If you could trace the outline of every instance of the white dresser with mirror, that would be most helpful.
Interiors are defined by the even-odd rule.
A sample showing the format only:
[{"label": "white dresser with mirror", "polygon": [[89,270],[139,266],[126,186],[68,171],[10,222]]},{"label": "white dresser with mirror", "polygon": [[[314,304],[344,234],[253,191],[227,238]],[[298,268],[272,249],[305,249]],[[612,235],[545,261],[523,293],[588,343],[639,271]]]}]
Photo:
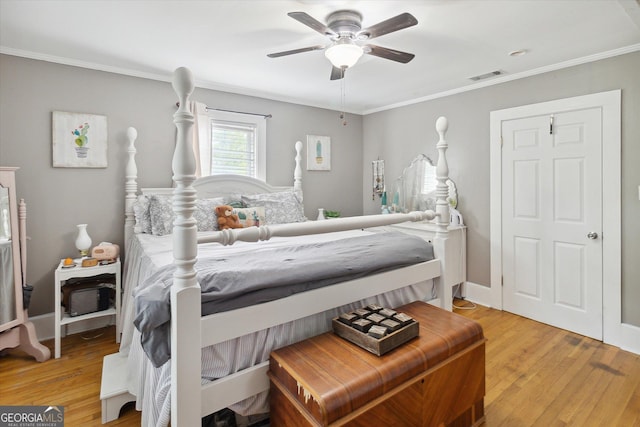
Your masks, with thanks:
[{"label": "white dresser with mirror", "polygon": [[0,167],[0,351],[9,348],[19,348],[40,362],[50,359],[50,350],[38,342],[33,324],[28,319],[28,313],[23,303],[23,288],[26,284],[26,206],[23,200],[17,201],[15,185],[15,174],[17,167]]},{"label": "white dresser with mirror", "polygon": [[[397,178],[393,184],[393,194],[389,195],[387,199],[392,201],[386,210],[390,212],[405,212],[431,210],[435,210],[436,174],[436,167],[428,156],[420,154],[404,169],[402,175]],[[451,179],[447,179],[448,197],[451,215],[447,238],[449,239],[448,248],[456,255],[448,258],[455,260],[455,265],[449,266],[447,275],[441,285],[450,288],[446,290],[444,288],[438,289],[438,298],[447,298],[442,306],[450,310],[452,306],[452,288],[465,283],[467,278],[466,267],[466,227],[458,210],[458,193],[456,185]],[[383,227],[378,229],[399,231],[420,237],[427,241],[432,242],[437,231],[436,225],[431,222],[407,222]],[[374,183],[374,194],[377,193]],[[462,288],[458,289],[462,295]]]}]

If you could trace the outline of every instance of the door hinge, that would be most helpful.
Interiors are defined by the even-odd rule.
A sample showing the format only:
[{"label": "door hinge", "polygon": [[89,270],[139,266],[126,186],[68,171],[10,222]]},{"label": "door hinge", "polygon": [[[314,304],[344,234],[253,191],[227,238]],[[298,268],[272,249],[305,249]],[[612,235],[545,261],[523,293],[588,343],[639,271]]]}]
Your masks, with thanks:
[{"label": "door hinge", "polygon": [[553,128],[554,116],[552,113],[550,116],[549,133],[551,135],[553,135]]},{"label": "door hinge", "polygon": [[504,284],[504,278],[505,277],[501,276],[501,285],[503,288]]}]

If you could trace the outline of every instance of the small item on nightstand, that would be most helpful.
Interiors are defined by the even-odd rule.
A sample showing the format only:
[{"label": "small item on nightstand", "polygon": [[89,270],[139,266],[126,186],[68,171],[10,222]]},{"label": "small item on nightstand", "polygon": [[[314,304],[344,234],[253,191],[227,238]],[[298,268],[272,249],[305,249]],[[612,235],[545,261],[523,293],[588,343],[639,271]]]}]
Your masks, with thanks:
[{"label": "small item on nightstand", "polygon": [[100,261],[115,261],[119,255],[119,246],[108,242],[102,242],[93,248],[91,252],[91,257],[96,259]]},{"label": "small item on nightstand", "polygon": [[76,266],[76,265],[73,259],[71,258],[65,258],[62,262],[62,268],[72,268]]},{"label": "small item on nightstand", "polygon": [[78,249],[80,256],[87,256],[92,243],[92,240],[89,235],[87,231],[87,224],[78,224],[77,226],[78,230],[78,234],[75,243],[77,249]]},{"label": "small item on nightstand", "polygon": [[84,258],[83,260],[82,258],[81,266],[84,267],[93,267],[98,265],[98,260],[94,258]]}]

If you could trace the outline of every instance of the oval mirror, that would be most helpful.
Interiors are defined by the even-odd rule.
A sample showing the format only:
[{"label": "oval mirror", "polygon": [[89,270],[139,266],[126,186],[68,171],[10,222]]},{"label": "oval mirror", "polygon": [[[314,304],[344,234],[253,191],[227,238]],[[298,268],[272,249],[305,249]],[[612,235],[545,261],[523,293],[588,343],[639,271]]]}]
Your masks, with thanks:
[{"label": "oval mirror", "polygon": [[[395,186],[393,203],[397,205],[400,212],[435,210],[435,204],[436,200],[435,196],[437,184],[436,175],[436,167],[428,156],[420,153],[404,170],[402,174],[396,181]],[[448,187],[448,202],[451,207],[457,208],[457,189],[454,182],[450,179],[447,179],[446,183]]]}]

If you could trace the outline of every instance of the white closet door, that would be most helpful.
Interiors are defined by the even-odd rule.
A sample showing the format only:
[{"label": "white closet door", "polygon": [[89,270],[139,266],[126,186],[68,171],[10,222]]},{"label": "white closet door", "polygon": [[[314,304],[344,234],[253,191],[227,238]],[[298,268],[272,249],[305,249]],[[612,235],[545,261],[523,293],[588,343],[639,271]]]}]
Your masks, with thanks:
[{"label": "white closet door", "polygon": [[602,120],[600,107],[532,117],[502,121],[502,228],[503,302],[505,310],[598,339],[602,339],[602,291],[603,287],[602,262]]}]

